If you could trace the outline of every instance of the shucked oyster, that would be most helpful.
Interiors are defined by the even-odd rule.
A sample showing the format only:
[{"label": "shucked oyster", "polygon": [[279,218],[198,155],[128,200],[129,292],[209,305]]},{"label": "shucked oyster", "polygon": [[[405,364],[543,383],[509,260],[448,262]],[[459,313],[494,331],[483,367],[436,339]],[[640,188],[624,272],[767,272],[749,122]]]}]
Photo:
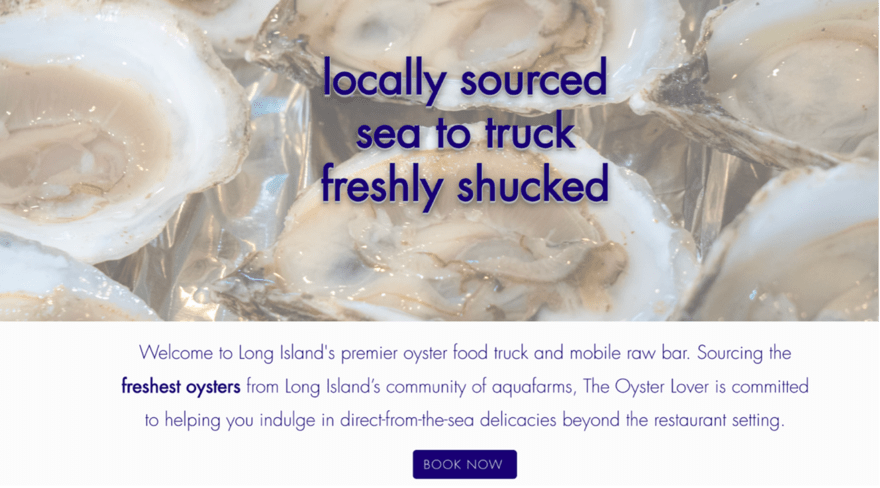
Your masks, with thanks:
[{"label": "shucked oyster", "polygon": [[[392,164],[396,177],[408,181],[406,189],[398,185],[394,201],[352,203],[345,195],[335,204],[336,186],[327,185],[329,203],[324,203],[324,184],[319,180],[297,200],[289,211],[283,233],[274,247],[251,257],[238,271],[215,285],[223,301],[245,316],[280,319],[440,319],[479,320],[504,319],[645,320],[666,318],[697,271],[691,234],[670,223],[669,213],[654,197],[645,179],[612,164],[607,165],[608,203],[526,203],[523,198],[542,194],[543,179],[578,177],[583,183],[602,176],[602,157],[574,136],[577,149],[547,152],[512,149],[508,133],[506,149],[485,150],[485,132],[477,125],[470,127],[474,139],[465,150],[437,149],[436,133],[424,127],[419,151],[392,150],[363,152],[327,174],[333,179],[344,178],[357,187],[357,177],[369,182],[381,177],[388,183]],[[477,162],[482,163],[482,176],[496,180],[496,202],[489,204],[490,188],[483,186],[484,202],[459,203],[459,181],[467,177],[477,184]],[[412,179],[416,174],[434,189],[441,178],[445,181],[432,201],[423,183],[419,184],[420,200],[414,202]],[[533,178],[527,194],[513,203],[502,203],[503,196],[512,197],[516,185]]]},{"label": "shucked oyster", "polygon": [[[367,2],[355,0],[282,0],[264,24],[252,54],[256,61],[300,80],[315,83],[324,76],[324,56],[331,57],[333,76],[342,70],[354,73],[406,72],[406,58],[422,57],[422,69],[437,77],[443,71],[449,74],[433,106],[443,110],[460,110],[478,106],[491,106],[522,113],[549,112],[562,108],[624,101],[654,78],[679,66],[686,56],[679,33],[683,12],[677,0],[384,0]],[[494,71],[504,79],[504,73],[511,72],[512,87],[522,89],[528,81],[517,82],[517,71],[526,81],[525,72],[577,72],[582,80],[589,73],[602,71],[602,57],[606,58],[607,94],[593,97],[581,90],[579,95],[544,96],[535,82],[535,95],[508,96],[504,90],[492,97],[477,95],[466,97],[460,92],[463,73]],[[427,87],[422,95],[413,94],[402,97],[424,103],[428,100]],[[549,87],[559,87],[559,78],[547,82]]]},{"label": "shucked oyster", "polygon": [[176,14],[198,25],[210,39],[216,51],[222,56],[242,56],[246,50],[250,48],[261,25],[278,0],[150,0],[158,9],[170,9]]},{"label": "shucked oyster", "polygon": [[233,178],[246,154],[248,110],[244,93],[199,32],[168,17],[128,2],[36,2],[6,3],[0,21],[0,228],[68,252],[76,258],[91,263],[124,257],[154,239],[187,195]]},{"label": "shucked oyster", "polygon": [[695,286],[689,293],[680,314],[684,319],[705,320],[878,320],[878,171],[876,163],[850,163],[827,170],[809,169],[792,170],[777,177],[756,194],[744,212],[727,227],[713,246]]},{"label": "shucked oyster", "polygon": [[702,39],[695,49],[696,56],[682,68],[658,80],[653,87],[633,97],[629,104],[638,114],[656,112],[686,134],[737,156],[778,168],[814,165],[825,167],[855,159],[876,161],[878,157],[878,5],[876,1],[858,0],[805,0],[794,2],[783,0],[741,0],[734,4],[716,9],[707,15],[702,28]]},{"label": "shucked oyster", "polygon": [[159,317],[143,301],[124,287],[110,279],[94,267],[78,262],[65,253],[45,247],[35,242],[18,238],[7,233],[0,232],[0,321],[15,320],[44,321],[54,320],[71,321],[83,320],[94,321],[157,321]]}]

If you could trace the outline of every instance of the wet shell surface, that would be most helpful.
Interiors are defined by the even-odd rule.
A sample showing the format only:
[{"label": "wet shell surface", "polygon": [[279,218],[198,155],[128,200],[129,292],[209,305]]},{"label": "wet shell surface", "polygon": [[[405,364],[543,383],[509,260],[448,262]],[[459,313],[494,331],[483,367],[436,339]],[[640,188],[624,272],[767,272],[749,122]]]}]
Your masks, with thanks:
[{"label": "wet shell surface", "polygon": [[423,189],[419,203],[402,203],[402,188],[398,187],[396,201],[352,203],[346,196],[338,203],[323,203],[323,186],[319,180],[299,197],[289,211],[284,231],[274,247],[250,256],[238,271],[213,285],[219,299],[245,317],[266,319],[489,320],[565,319],[570,320],[662,320],[669,316],[698,271],[691,234],[670,222],[670,213],[654,196],[645,179],[627,170],[608,163],[608,202],[506,203],[489,203],[488,187],[484,187],[485,201],[462,204],[457,197],[461,178],[475,179],[477,162],[481,162],[485,177],[494,178],[498,186],[504,177],[508,197],[512,189],[511,180],[542,179],[545,162],[552,178],[576,178],[584,182],[601,176],[604,159],[583,141],[574,137],[577,150],[513,150],[509,132],[505,149],[487,150],[483,126],[473,125],[471,144],[464,150],[437,149],[436,131],[423,127],[420,150],[369,150],[342,164],[329,174],[334,178],[389,179],[392,162],[397,178],[411,179],[418,163],[419,176],[433,183],[443,178],[444,184],[429,214],[423,212],[427,198]]},{"label": "wet shell surface", "polygon": [[0,229],[62,250],[91,264],[127,256],[157,236],[187,195],[230,180],[237,173],[247,152],[249,108],[243,91],[200,32],[164,13],[132,3],[74,1],[66,2],[14,2],[0,17]]},{"label": "wet shell surface", "polygon": [[808,165],[826,167],[853,160],[878,161],[878,2],[862,0],[805,0],[794,3],[786,0],[741,1],[718,8],[707,14],[702,27],[702,38],[691,61],[676,71],[663,77],[631,99],[630,105],[638,114],[657,113],[686,135],[724,151],[755,162],[782,169]]},{"label": "wet shell surface", "polygon": [[[405,57],[423,57],[423,69],[437,77],[443,71],[449,74],[434,105],[441,110],[458,110],[486,106],[521,113],[547,113],[559,109],[624,101],[659,75],[678,67],[687,57],[679,32],[684,13],[677,0],[456,0],[443,2],[424,0],[384,0],[369,2],[350,0],[282,0],[266,21],[250,56],[253,60],[302,81],[317,85],[324,74],[324,56],[331,57],[333,75],[343,70],[359,75],[366,72],[405,72]],[[583,79],[588,73],[601,71],[601,58],[606,57],[607,86],[605,95],[591,96],[587,94],[547,96],[541,93],[535,81],[534,95],[509,96],[502,90],[498,95],[464,97],[461,92],[463,73],[470,71],[478,75],[487,71],[512,74],[513,87],[517,86],[516,72],[577,72]],[[424,104],[429,96],[412,95],[404,99]],[[559,82],[549,81],[549,88],[559,87]]]},{"label": "wet shell surface", "polygon": [[112,280],[95,268],[75,260],[65,253],[43,246],[36,242],[25,240],[0,231],[0,321],[160,321],[157,315],[145,302],[118,283]]},{"label": "wet shell surface", "polygon": [[808,168],[786,172],[774,179],[756,194],[744,212],[722,232],[706,259],[700,276],[677,315],[690,320],[878,320],[878,170],[876,164],[850,163],[827,170]]},{"label": "wet shell surface", "polygon": [[251,47],[260,28],[273,7],[277,4],[277,0],[148,0],[154,3],[157,9],[171,10],[174,14],[195,24],[208,36],[218,54],[224,57],[242,57],[247,49]]}]

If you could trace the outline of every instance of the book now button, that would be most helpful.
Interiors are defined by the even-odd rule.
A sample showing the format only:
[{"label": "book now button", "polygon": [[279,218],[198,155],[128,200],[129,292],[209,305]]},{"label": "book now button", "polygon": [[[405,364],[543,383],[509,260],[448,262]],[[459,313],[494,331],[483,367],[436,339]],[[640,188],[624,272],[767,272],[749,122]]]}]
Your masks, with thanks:
[{"label": "book now button", "polygon": [[517,454],[515,450],[415,450],[413,454],[413,478],[418,479],[515,479],[517,475]]}]

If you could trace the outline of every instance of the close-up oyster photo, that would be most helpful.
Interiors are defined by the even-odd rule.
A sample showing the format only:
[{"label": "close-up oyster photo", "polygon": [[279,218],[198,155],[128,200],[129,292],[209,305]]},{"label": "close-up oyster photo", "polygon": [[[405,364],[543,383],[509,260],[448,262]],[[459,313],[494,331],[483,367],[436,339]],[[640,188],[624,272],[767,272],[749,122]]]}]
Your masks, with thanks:
[{"label": "close-up oyster photo", "polygon": [[0,321],[878,321],[878,2],[862,0],[286,0],[0,0]]}]

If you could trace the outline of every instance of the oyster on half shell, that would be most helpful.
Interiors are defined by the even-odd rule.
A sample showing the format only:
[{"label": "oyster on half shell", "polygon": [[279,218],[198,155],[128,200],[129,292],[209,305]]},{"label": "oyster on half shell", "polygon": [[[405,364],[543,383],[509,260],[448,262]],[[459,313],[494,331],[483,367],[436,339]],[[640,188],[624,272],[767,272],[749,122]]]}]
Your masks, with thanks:
[{"label": "oyster on half shell", "polygon": [[158,9],[171,9],[175,14],[192,22],[202,29],[209,38],[218,54],[225,57],[241,56],[251,47],[260,27],[273,7],[277,4],[277,0],[149,0]]},{"label": "oyster on half shell", "polygon": [[744,212],[722,232],[709,254],[694,288],[689,291],[678,315],[685,319],[702,320],[878,320],[878,202],[878,169],[876,163],[848,163],[831,169],[805,168],[786,172],[772,180],[756,194]]},{"label": "oyster on half shell", "polygon": [[[459,110],[486,105],[520,113],[545,113],[576,106],[623,102],[657,76],[678,67],[687,57],[680,36],[680,22],[684,14],[677,0],[383,0],[367,2],[352,0],[282,0],[262,27],[250,58],[291,77],[314,84],[323,77],[325,56],[331,56],[333,75],[343,70],[358,74],[365,72],[405,72],[405,57],[423,57],[423,69],[438,76],[441,71],[449,74],[434,106],[442,110]],[[547,71],[587,73],[600,70],[602,56],[607,62],[607,94],[603,96],[575,95],[545,96],[536,85],[534,95],[509,96],[502,90],[498,95],[465,97],[461,93],[463,73],[493,71],[502,75],[509,71],[516,87],[516,72]],[[429,97],[413,95],[408,100],[424,104]],[[549,86],[558,87],[560,83],[551,81]]]},{"label": "oyster on half shell", "polygon": [[0,229],[65,251],[88,264],[127,256],[157,236],[187,195],[232,179],[247,153],[249,108],[243,91],[200,32],[186,23],[135,3],[79,1],[55,2],[4,2],[0,23]]},{"label": "oyster on half shell", "polygon": [[112,280],[95,268],[75,260],[65,253],[35,243],[0,231],[0,321],[159,321],[158,315],[145,302],[121,285]]},{"label": "oyster on half shell", "polygon": [[691,137],[743,158],[777,168],[787,168],[808,165],[827,167],[851,160],[878,161],[878,3],[866,0],[805,0],[794,2],[783,0],[741,1],[710,11],[703,23],[701,40],[695,48],[695,56],[685,66],[658,80],[630,100],[631,107],[639,114],[656,113]]},{"label": "oyster on half shell", "polygon": [[[357,204],[343,197],[339,203],[323,203],[323,186],[320,181],[308,188],[290,208],[283,233],[273,248],[251,255],[238,271],[213,285],[221,300],[244,317],[267,319],[398,319],[491,320],[496,319],[639,320],[666,319],[697,271],[694,243],[688,232],[671,223],[668,210],[656,200],[644,178],[608,162],[608,203],[527,203],[521,199],[509,204],[501,202],[501,177],[507,182],[504,192],[509,198],[514,183],[543,177],[544,163],[549,163],[551,179],[575,177],[584,182],[601,175],[603,158],[576,137],[576,151],[513,150],[508,133],[506,149],[485,150],[485,132],[472,125],[473,141],[464,150],[437,149],[436,131],[422,130],[421,150],[372,150],[361,153],[331,172],[332,178],[388,179],[392,162],[397,178],[411,179],[418,163],[419,176],[435,184],[441,178],[446,182],[429,213],[424,213],[425,192],[418,203],[402,203],[404,189],[398,187],[395,202],[374,203],[372,199]],[[484,187],[484,201],[462,204],[457,197],[461,178],[475,179],[477,162],[483,163],[483,177],[495,178],[499,199],[489,204],[489,186]]]}]

